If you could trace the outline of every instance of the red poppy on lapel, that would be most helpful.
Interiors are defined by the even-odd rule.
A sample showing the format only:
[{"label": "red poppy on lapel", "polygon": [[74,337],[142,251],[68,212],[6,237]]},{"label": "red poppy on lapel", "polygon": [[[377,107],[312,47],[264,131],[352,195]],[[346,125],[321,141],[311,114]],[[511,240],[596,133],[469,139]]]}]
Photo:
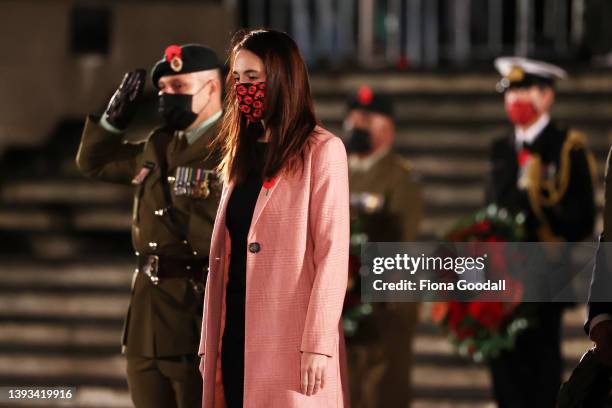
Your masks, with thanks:
[{"label": "red poppy on lapel", "polygon": [[531,152],[527,149],[523,148],[519,152],[517,157],[519,166],[522,167],[524,166],[531,156]]},{"label": "red poppy on lapel", "polygon": [[263,187],[269,190],[269,189],[273,188],[276,183],[277,179],[277,178],[274,177],[269,179],[264,180],[263,185]]}]

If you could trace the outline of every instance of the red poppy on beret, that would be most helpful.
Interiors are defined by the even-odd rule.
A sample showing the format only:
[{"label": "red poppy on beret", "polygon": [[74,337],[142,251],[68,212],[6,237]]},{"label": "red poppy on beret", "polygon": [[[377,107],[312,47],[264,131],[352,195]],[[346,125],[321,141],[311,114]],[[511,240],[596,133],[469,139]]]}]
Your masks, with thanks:
[{"label": "red poppy on beret", "polygon": [[182,50],[180,46],[176,45],[171,45],[166,48],[164,52],[166,59],[166,61],[170,62],[175,56],[179,58],[180,59],[182,59]]},{"label": "red poppy on beret", "polygon": [[369,105],[372,101],[374,96],[373,92],[371,88],[367,86],[361,86],[358,91],[358,100],[361,105]]}]

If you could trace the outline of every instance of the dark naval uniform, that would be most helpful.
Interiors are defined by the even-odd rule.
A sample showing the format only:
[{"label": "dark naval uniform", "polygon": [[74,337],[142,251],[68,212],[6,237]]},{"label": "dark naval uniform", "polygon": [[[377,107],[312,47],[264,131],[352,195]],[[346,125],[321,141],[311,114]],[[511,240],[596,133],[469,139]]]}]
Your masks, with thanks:
[{"label": "dark naval uniform", "polygon": [[[552,122],[538,135],[532,144],[523,146],[531,152],[541,172],[526,191],[517,189],[517,176],[519,172],[518,155],[514,135],[503,137],[493,144],[491,155],[492,166],[487,191],[487,201],[514,212],[523,212],[526,216],[527,241],[563,242],[580,241],[589,236],[593,230],[595,211],[593,188],[594,167],[592,157],[586,146],[586,138],[579,132],[559,129]],[[490,362],[495,396],[501,407],[555,407],[555,399],[561,383],[562,361],[560,347],[560,329],[563,305],[556,303],[538,303],[537,308],[538,325],[518,334],[514,350],[505,352]]]},{"label": "dark naval uniform", "polygon": [[[596,179],[595,162],[584,135],[576,130],[560,128],[548,118],[548,112],[538,112],[535,107],[536,98],[524,90],[545,90],[553,92],[556,79],[562,79],[567,75],[561,68],[544,62],[517,57],[502,57],[495,60],[496,67],[503,77],[497,88],[503,92],[517,91],[505,97],[508,115],[517,128],[514,132],[495,141],[490,154],[490,171],[486,191],[486,200],[514,213],[525,214],[526,242],[574,242],[583,240],[592,234],[595,215],[594,187]],[[524,304],[536,318],[532,325],[517,335],[513,350],[503,351],[489,362],[492,376],[494,394],[500,408],[528,408],[533,407],[552,408],[556,406],[556,398],[561,384],[562,360],[560,347],[562,311],[565,305],[552,300],[559,289],[558,282],[568,276],[569,252],[559,249],[537,259],[547,271],[555,271],[554,279],[541,274],[536,283],[530,282],[543,302]]]},{"label": "dark naval uniform", "polygon": [[[411,396],[412,343],[418,318],[418,303],[390,302],[388,303],[373,303],[373,313],[361,321],[354,337],[347,340],[351,395],[351,406],[355,408],[380,407],[409,407]],[[420,182],[416,178],[409,162],[391,152],[387,152],[366,171],[359,171],[352,168],[349,173],[349,181],[351,196],[351,215],[358,218],[361,225],[361,230],[367,234],[369,241],[384,242],[403,242],[416,240],[423,213],[423,200]]]},{"label": "dark naval uniform", "polygon": [[[133,358],[142,365],[158,363],[167,365],[170,377],[175,376],[180,380],[189,380],[188,389],[195,394],[186,397],[199,400],[201,396],[201,376],[198,370],[197,350],[200,338],[204,288],[208,263],[209,245],[220,193],[215,177],[208,173],[217,165],[214,158],[206,158],[206,145],[217,133],[217,126],[213,126],[192,145],[163,128],[153,131],[146,142],[135,145],[123,143],[123,136],[108,132],[98,124],[94,118],[88,117],[77,159],[79,167],[87,176],[104,181],[135,185],[132,224],[133,245],[140,263],[133,281],[130,304],[124,328],[122,344],[128,359]],[[205,191],[182,193],[180,184],[195,180],[198,172],[202,174],[194,187]],[[191,173],[191,178],[182,176]],[[156,384],[151,378],[151,386]]]},{"label": "dark naval uniform", "polygon": [[555,186],[548,188],[549,183],[532,183],[533,188],[528,191],[519,190],[517,184],[519,171],[518,156],[514,134],[500,138],[493,143],[490,158],[492,164],[486,195],[488,203],[494,203],[515,213],[521,211],[526,214],[526,225],[527,241],[581,241],[593,232],[595,214],[594,191],[594,160],[586,145],[586,137],[579,131],[560,129],[551,121],[536,138],[533,143],[522,146],[540,161],[542,170],[549,174],[540,174],[541,178],[553,181]]}]

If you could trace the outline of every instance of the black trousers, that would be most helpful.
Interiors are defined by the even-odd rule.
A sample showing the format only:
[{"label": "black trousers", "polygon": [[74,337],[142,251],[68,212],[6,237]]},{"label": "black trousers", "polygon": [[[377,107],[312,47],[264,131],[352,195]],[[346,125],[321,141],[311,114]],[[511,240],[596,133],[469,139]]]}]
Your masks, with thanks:
[{"label": "black trousers", "polygon": [[515,349],[504,352],[496,358],[489,362],[493,383],[494,396],[498,403],[499,408],[554,408],[561,383],[562,367],[562,361],[560,345],[561,337],[561,320],[563,308],[560,304],[548,303],[538,305],[538,315],[539,323],[537,327],[529,328],[517,335]]},{"label": "black trousers", "polygon": [[245,324],[245,291],[243,286],[239,284],[232,285],[231,279],[227,286],[226,297],[226,319],[222,342],[221,358],[222,370],[222,378],[224,389],[224,394],[227,404],[227,408],[243,408],[244,380],[244,342],[245,334],[244,330]]},{"label": "black trousers", "polygon": [[201,408],[202,402],[202,378],[199,369],[199,357],[195,354],[181,356],[152,358],[136,356],[127,356],[127,365],[128,385],[132,400],[136,408]]}]

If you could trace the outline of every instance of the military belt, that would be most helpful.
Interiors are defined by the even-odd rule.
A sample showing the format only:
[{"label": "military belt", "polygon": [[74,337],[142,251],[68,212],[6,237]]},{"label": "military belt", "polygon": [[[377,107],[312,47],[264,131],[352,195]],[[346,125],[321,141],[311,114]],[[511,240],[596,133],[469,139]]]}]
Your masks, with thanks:
[{"label": "military belt", "polygon": [[195,281],[200,282],[205,281],[208,267],[208,258],[196,259],[185,259],[155,255],[140,255],[138,258],[138,271],[147,275],[154,284],[158,284],[161,279],[174,278],[190,278]]}]

